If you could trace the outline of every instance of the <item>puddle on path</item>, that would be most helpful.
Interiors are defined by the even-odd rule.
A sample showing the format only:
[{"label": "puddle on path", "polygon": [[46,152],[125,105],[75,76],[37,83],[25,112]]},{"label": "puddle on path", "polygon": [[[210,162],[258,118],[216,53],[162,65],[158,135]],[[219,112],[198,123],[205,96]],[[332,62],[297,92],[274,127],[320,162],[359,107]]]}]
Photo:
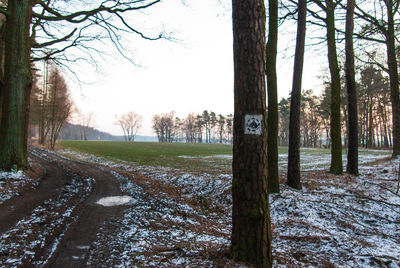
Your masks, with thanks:
[{"label": "puddle on path", "polygon": [[134,199],[131,197],[126,195],[124,196],[113,196],[105,197],[100,199],[95,203],[104,206],[117,206],[126,204],[132,202]]}]

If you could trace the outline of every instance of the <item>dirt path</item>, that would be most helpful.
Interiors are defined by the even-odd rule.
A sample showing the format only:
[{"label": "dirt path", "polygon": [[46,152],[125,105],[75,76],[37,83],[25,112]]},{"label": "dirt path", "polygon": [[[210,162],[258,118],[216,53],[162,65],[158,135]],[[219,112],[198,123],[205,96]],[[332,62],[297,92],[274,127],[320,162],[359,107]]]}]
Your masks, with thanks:
[{"label": "dirt path", "polygon": [[[60,156],[34,147],[30,150],[30,157],[34,162],[38,163],[43,171],[43,177],[37,187],[11,199],[0,205],[0,234],[18,225],[28,217],[38,214],[34,211],[48,203],[64,198],[63,194],[68,191],[74,180],[85,179],[92,182],[90,189],[86,193],[78,186],[71,193],[62,205],[71,208],[65,212],[61,208],[54,212],[58,215],[69,215],[67,219],[51,233],[47,234],[44,240],[45,246],[36,248],[35,259],[23,261],[27,264],[43,264],[47,267],[82,267],[86,261],[86,257],[98,232],[100,225],[112,217],[121,215],[123,207],[117,206],[106,207],[95,203],[103,197],[122,195],[118,180],[107,171],[93,165],[67,159]],[[42,225],[51,225],[48,219]],[[37,231],[43,233],[39,226]]]},{"label": "dirt path", "polygon": [[0,204],[0,219],[8,219],[0,221],[0,233],[2,233],[14,225],[25,216],[30,214],[34,208],[41,204],[46,200],[53,198],[57,195],[57,191],[68,182],[68,175],[56,165],[51,165],[46,161],[34,155],[31,155],[32,159],[39,164],[41,168],[42,178],[39,179],[39,185],[32,191],[23,192],[20,196],[15,197],[6,201],[2,204]]},{"label": "dirt path", "polygon": [[103,197],[116,196],[122,195],[119,184],[115,177],[108,172],[97,167],[89,164],[63,159],[54,154],[52,158],[61,163],[65,163],[72,171],[78,174],[82,177],[89,177],[94,179],[94,186],[92,191],[85,201],[79,204],[75,212],[78,218],[70,228],[61,242],[54,255],[47,264],[47,267],[61,267],[65,266],[72,267],[78,267],[86,263],[86,258],[92,243],[95,239],[100,225],[102,223],[112,216],[117,216],[121,214],[122,208],[117,206],[106,207],[95,203]]},{"label": "dirt path", "polygon": [[[211,201],[205,201],[207,193],[213,192],[214,185],[210,178],[199,181],[193,177],[193,184],[185,185],[173,180],[166,180],[167,176],[172,178],[191,179],[184,174],[177,175],[174,170],[170,175],[150,169],[142,170],[132,166],[106,165],[101,161],[95,164],[72,160],[58,154],[37,148],[30,148],[30,160],[40,166],[43,174],[40,185],[25,192],[20,196],[14,196],[0,207],[0,229],[0,267],[129,267],[133,266],[158,267],[204,267],[217,266],[231,262],[227,257],[227,246],[229,234],[229,220],[221,217],[228,214],[228,208],[216,215],[212,208]],[[103,197],[117,196],[127,195],[132,201],[121,206],[105,207],[95,203]],[[193,195],[193,186],[198,190],[201,197]],[[13,205],[15,209],[13,213],[7,212]]]}]

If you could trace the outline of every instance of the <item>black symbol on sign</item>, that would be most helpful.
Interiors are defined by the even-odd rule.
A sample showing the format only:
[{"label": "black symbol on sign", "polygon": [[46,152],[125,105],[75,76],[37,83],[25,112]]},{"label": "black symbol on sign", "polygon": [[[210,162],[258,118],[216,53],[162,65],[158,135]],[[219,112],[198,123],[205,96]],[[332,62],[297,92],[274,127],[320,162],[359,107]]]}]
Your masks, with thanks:
[{"label": "black symbol on sign", "polygon": [[257,132],[259,129],[261,125],[260,121],[259,120],[255,118],[252,118],[248,121],[247,126],[247,130],[250,132]]},{"label": "black symbol on sign", "polygon": [[262,120],[263,116],[261,115],[245,115],[245,134],[250,134],[261,135],[262,133]]},{"label": "black symbol on sign", "polygon": [[249,125],[249,129],[250,128],[255,130],[258,129],[258,128],[260,124],[260,123],[257,122],[256,119],[252,118],[251,120],[252,120]]}]

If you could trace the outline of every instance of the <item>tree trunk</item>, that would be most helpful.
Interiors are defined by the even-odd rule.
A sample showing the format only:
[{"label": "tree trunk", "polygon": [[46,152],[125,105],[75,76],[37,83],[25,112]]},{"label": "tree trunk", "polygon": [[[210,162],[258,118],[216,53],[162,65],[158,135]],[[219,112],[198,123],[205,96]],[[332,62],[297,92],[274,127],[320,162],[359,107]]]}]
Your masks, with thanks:
[{"label": "tree trunk", "polygon": [[30,47],[29,38],[29,31],[31,20],[31,1],[27,0],[9,0],[7,9],[8,15],[6,24],[5,45],[5,67],[4,88],[1,125],[0,134],[0,169],[9,170],[15,167],[19,169],[24,169],[28,168],[27,153],[27,136],[29,113],[29,101],[32,82],[29,60]]},{"label": "tree trunk", "polygon": [[345,37],[346,41],[345,45],[346,57],[345,67],[346,77],[347,94],[348,102],[348,141],[347,164],[346,171],[351,174],[358,175],[358,120],[357,97],[356,85],[355,78],[354,55],[353,41],[354,21],[354,14],[355,0],[347,0],[346,21],[346,26]]},{"label": "tree trunk", "polygon": [[233,199],[232,218],[233,224],[232,229],[231,246],[232,256],[235,261],[242,261],[257,267],[272,267],[271,238],[271,232],[267,186],[267,140],[266,117],[265,62],[265,9],[263,0],[232,0],[233,22],[234,74],[234,106],[235,110],[234,119],[232,198]]},{"label": "tree trunk", "polygon": [[306,28],[306,24],[307,0],[299,0],[298,5],[297,35],[296,42],[296,47],[294,65],[290,110],[289,131],[289,143],[287,184],[291,187],[297,189],[301,189],[300,162],[300,106],[301,98],[302,76],[304,57],[305,38]]},{"label": "tree trunk", "polygon": [[44,145],[46,141],[47,131],[48,133],[48,127],[49,127],[47,123],[48,119],[47,111],[48,107],[46,107],[48,88],[48,71],[49,69],[48,62],[44,60],[43,81],[40,103],[41,101],[40,109],[39,130],[39,144]]},{"label": "tree trunk", "polygon": [[330,172],[334,174],[342,174],[343,170],[342,157],[341,126],[340,115],[340,92],[341,88],[340,83],[340,77],[338,65],[336,49],[335,30],[335,23],[334,8],[335,8],[333,0],[326,0],[326,18],[327,32],[328,54],[329,67],[330,71],[331,79],[331,140],[332,144],[331,149],[331,163]]},{"label": "tree trunk", "polygon": [[386,108],[386,103],[382,108],[382,114],[384,130],[384,134],[385,148],[388,148],[389,147],[388,132],[387,127],[387,123],[388,119],[387,121]]},{"label": "tree trunk", "polygon": [[277,85],[276,62],[277,52],[278,30],[278,0],[269,0],[269,17],[268,40],[266,47],[266,71],[267,81],[268,103],[268,123],[267,127],[268,133],[268,191],[271,193],[279,193],[279,181],[278,158],[278,125],[279,121],[277,93]]},{"label": "tree trunk", "polygon": [[4,52],[5,39],[4,41],[5,29],[5,16],[2,14],[0,14],[0,126],[1,124],[1,116],[2,112],[1,110],[3,97],[4,87],[4,60],[5,56]]},{"label": "tree trunk", "polygon": [[390,82],[391,99],[392,105],[392,113],[393,133],[392,137],[393,145],[393,151],[392,156],[395,157],[400,155],[400,107],[399,84],[399,78],[397,62],[395,44],[395,36],[393,6],[393,0],[384,1],[387,7],[388,25],[386,38],[387,54]]},{"label": "tree trunk", "polygon": [[371,97],[369,105],[369,113],[368,134],[368,139],[367,146],[368,148],[372,148],[373,146],[374,128],[373,121],[373,98]]}]

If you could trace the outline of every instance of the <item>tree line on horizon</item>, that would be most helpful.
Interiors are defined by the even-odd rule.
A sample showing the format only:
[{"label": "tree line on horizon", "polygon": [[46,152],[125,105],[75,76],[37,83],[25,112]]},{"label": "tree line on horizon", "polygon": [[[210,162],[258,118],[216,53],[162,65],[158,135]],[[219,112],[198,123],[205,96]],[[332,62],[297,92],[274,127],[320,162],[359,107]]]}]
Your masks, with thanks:
[{"label": "tree line on horizon", "polygon": [[161,142],[176,142],[199,143],[232,143],[233,123],[233,114],[226,115],[218,114],[212,111],[205,110],[200,114],[190,113],[184,118],[176,117],[174,111],[154,115],[152,119],[152,127],[160,143]]}]

